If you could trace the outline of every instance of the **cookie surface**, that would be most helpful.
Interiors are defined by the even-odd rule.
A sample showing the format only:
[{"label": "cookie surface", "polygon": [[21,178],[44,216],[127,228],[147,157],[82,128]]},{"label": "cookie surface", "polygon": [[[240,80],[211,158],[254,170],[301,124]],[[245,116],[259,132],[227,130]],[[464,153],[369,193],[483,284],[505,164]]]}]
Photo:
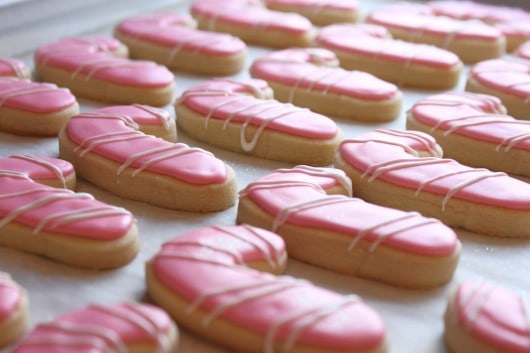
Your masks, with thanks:
[{"label": "cookie surface", "polygon": [[360,15],[360,5],[358,1],[354,0],[269,0],[265,0],[264,3],[269,9],[286,12],[295,12],[309,19],[314,25],[321,26],[337,23],[358,22]]},{"label": "cookie surface", "polygon": [[15,283],[7,273],[0,272],[0,348],[12,343],[21,337],[27,326],[27,313],[28,309],[27,296],[25,290]]}]

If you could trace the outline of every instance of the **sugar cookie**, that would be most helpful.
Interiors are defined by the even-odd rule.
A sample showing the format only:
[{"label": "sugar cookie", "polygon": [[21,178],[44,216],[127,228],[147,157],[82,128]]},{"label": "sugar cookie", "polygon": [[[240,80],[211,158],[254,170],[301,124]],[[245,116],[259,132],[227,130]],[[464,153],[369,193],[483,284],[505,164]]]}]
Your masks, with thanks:
[{"label": "sugar cookie", "polygon": [[333,117],[337,117],[366,122],[383,122],[393,120],[399,115],[402,101],[402,92],[394,85],[384,81],[368,73],[360,71],[348,71],[338,67],[338,59],[333,52],[320,48],[292,48],[271,53],[255,60],[250,69],[251,76],[267,81],[272,88],[276,99],[302,107],[306,107],[318,113]]},{"label": "sugar cookie", "polygon": [[464,164],[475,167],[484,167],[489,169],[502,171],[512,174],[530,177],[530,122],[517,120],[505,114],[506,111],[500,100],[496,97],[473,93],[451,92],[428,97],[414,104],[407,112],[407,129],[418,130],[431,134],[439,143],[447,157],[455,159]]},{"label": "sugar cookie", "polygon": [[481,62],[470,68],[465,90],[472,92],[482,93],[499,97],[507,109],[509,114],[516,118],[530,120],[530,61],[520,60],[519,61],[504,59],[495,59]]},{"label": "sugar cookie", "polygon": [[295,12],[309,19],[314,25],[321,26],[337,23],[358,22],[360,15],[360,5],[358,1],[354,0],[265,0],[264,3],[269,9],[286,12]]},{"label": "sugar cookie", "polygon": [[135,257],[139,248],[137,230],[133,216],[127,210],[107,205],[94,199],[91,195],[84,193],[75,193],[67,189],[62,189],[46,186],[40,182],[64,186],[71,185],[74,177],[72,164],[64,161],[43,157],[14,156],[6,159],[0,159],[0,245],[26,252],[45,256],[64,263],[78,267],[98,269],[113,268],[125,265]]},{"label": "sugar cookie", "polygon": [[77,96],[109,102],[128,104],[133,103],[160,106],[169,104],[172,100],[174,89],[174,75],[165,67],[150,61],[135,61],[125,58],[128,52],[126,47],[117,40],[103,37],[80,37],[62,39],[42,46],[35,52],[35,69],[38,79],[49,82],[53,82],[60,86],[69,88]]},{"label": "sugar cookie", "polygon": [[500,57],[505,54],[506,46],[506,40],[503,34],[496,28],[479,21],[469,21],[453,19],[448,17],[438,16],[426,13],[425,6],[405,3],[383,7],[371,12],[365,19],[369,23],[383,26],[391,32],[393,38],[413,42],[433,45],[454,52],[465,63],[473,63],[484,60]]},{"label": "sugar cookie", "polygon": [[82,309],[64,314],[50,322],[38,324],[22,341],[13,351],[13,353],[47,353],[51,352],[74,353],[84,352],[103,353],[121,352],[126,353],[140,352],[145,353],[167,353],[174,352],[178,343],[178,331],[175,325],[164,311],[151,304],[127,303],[111,305],[105,305],[94,304]]},{"label": "sugar cookie", "polygon": [[221,2],[217,0],[195,0],[191,8],[191,13],[196,19],[200,29],[228,33],[237,36],[247,43],[275,48],[300,47],[306,47],[311,45],[314,37],[314,28],[310,21],[301,15],[294,13],[286,13],[267,9],[260,3],[244,0],[225,0]]},{"label": "sugar cookie", "polygon": [[198,74],[217,75],[231,75],[243,70],[247,53],[246,44],[238,38],[227,34],[198,30],[194,28],[196,22],[188,15],[184,15],[168,12],[161,12],[129,18],[123,21],[115,28],[114,36],[128,46],[131,58],[151,60],[166,66],[171,69]]},{"label": "sugar cookie", "polygon": [[21,79],[9,77],[0,77],[0,131],[22,135],[43,136],[56,136],[59,131],[66,123],[69,118],[79,112],[79,105],[74,95],[67,89],[59,88],[54,84],[33,82],[26,79]]},{"label": "sugar cookie", "polygon": [[248,185],[240,194],[237,220],[274,231],[286,240],[288,251],[293,258],[332,270],[394,285],[419,288],[438,286],[450,280],[457,265],[461,246],[454,232],[438,220],[425,218],[415,212],[405,212],[367,203],[357,198],[350,198],[351,183],[341,170],[326,168],[311,168],[307,166],[299,166],[292,169],[280,169]]},{"label": "sugar cookie", "polygon": [[106,108],[80,114],[73,117],[59,135],[60,156],[74,164],[79,176],[113,193],[126,198],[146,202],[157,206],[188,211],[207,212],[222,210],[234,205],[237,189],[235,173],[231,168],[208,152],[202,149],[190,147],[182,143],[172,143],[141,132],[145,126],[166,123],[159,115],[135,105],[115,108]]},{"label": "sugar cookie", "polygon": [[427,89],[448,89],[453,87],[458,83],[463,65],[460,59],[452,52],[433,46],[402,41],[389,38],[388,32],[381,26],[366,24],[342,24],[328,26],[321,29],[316,38],[316,45],[328,49],[336,53],[342,67],[348,70],[358,70],[368,72],[384,80],[403,86]]},{"label": "sugar cookie", "polygon": [[15,283],[7,273],[0,272],[0,348],[1,348],[12,343],[22,336],[27,326],[27,320],[28,302],[25,290]]},{"label": "sugar cookie", "polygon": [[527,351],[530,344],[530,332],[528,324],[529,316],[528,308],[529,300],[521,295],[499,286],[485,281],[467,281],[460,284],[450,297],[445,314],[445,341],[450,352],[455,353],[480,352],[495,353],[514,353]]},{"label": "sugar cookie", "polygon": [[450,159],[443,159],[440,147],[432,137],[421,132],[411,131],[377,130],[343,142],[336,156],[335,166],[345,171],[350,178],[358,196],[369,202],[407,210],[416,210],[427,216],[438,218],[448,225],[487,235],[503,237],[530,237],[530,184],[510,177],[503,173],[468,167]]},{"label": "sugar cookie", "polygon": [[14,58],[0,57],[0,77],[5,76],[16,77],[21,78],[25,78],[29,79],[31,76],[31,71],[25,63],[21,60]]},{"label": "sugar cookie", "polygon": [[255,353],[290,352],[294,353],[309,352],[321,353],[326,352],[379,353],[387,352],[386,329],[381,317],[355,295],[344,296],[304,281],[285,276],[274,276],[283,270],[286,255],[282,239],[273,233],[249,226],[231,226],[200,228],[179,236],[163,245],[162,250],[147,263],[146,274],[149,295],[159,305],[164,308],[184,327],[205,338],[234,351]]},{"label": "sugar cookie", "polygon": [[178,127],[194,138],[230,150],[268,159],[316,165],[326,165],[331,163],[334,153],[341,139],[341,131],[332,120],[322,115],[297,107],[270,99],[271,91],[264,80],[240,80],[220,79],[205,82],[189,89],[176,101],[175,108]]}]

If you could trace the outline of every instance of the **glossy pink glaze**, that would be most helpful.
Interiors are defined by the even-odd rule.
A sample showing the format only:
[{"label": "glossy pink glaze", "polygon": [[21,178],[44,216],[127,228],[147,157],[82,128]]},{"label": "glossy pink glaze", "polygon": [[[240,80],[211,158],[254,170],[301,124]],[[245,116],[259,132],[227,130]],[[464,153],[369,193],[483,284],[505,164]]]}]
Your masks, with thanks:
[{"label": "glossy pink glaze", "polygon": [[493,4],[488,4],[471,1],[450,1],[446,0],[438,1],[431,1],[427,4],[433,13],[437,15],[446,16],[459,19],[479,19],[487,23],[493,23],[506,22],[523,19],[529,20],[530,16],[530,13],[519,8],[504,6]]},{"label": "glossy pink glaze", "polygon": [[521,58],[528,60],[530,60],[530,40],[524,43],[516,50],[515,55]]},{"label": "glossy pink glaze", "polygon": [[381,61],[386,60],[399,63],[406,65],[420,65],[430,67],[450,68],[461,65],[460,59],[453,53],[443,49],[433,46],[390,39],[382,36],[374,36],[356,28],[360,25],[348,24],[343,24],[323,28],[317,36],[316,41],[319,46],[332,50],[338,50],[342,52],[363,56],[369,58],[374,61]]},{"label": "glossy pink glaze", "polygon": [[72,164],[64,160],[43,156],[38,157],[25,155],[14,155],[7,158],[0,158],[0,171],[10,171],[24,174],[30,178],[38,181],[38,179],[60,179],[74,174],[74,168]]},{"label": "glossy pink glaze", "polygon": [[13,76],[23,78],[24,74],[24,70],[27,70],[25,63],[21,60],[13,58],[8,58],[2,57],[0,60],[0,76]]},{"label": "glossy pink glaze", "polygon": [[[220,308],[225,308],[211,320],[221,319],[251,331],[263,337],[265,341],[264,351],[269,352],[271,342],[282,344],[294,334],[296,338],[294,344],[319,349],[352,351],[373,349],[383,344],[385,337],[385,325],[379,316],[358,298],[340,306],[348,298],[306,282],[252,270],[244,266],[233,256],[227,255],[227,251],[241,256],[244,261],[263,261],[267,258],[256,248],[249,247],[248,243],[241,241],[211,228],[207,228],[190,232],[173,239],[186,244],[166,244],[153,260],[153,268],[156,278],[177,294],[190,302],[190,313],[194,308],[193,304],[210,312]],[[285,256],[283,241],[277,235],[260,229],[260,234],[267,239],[269,256]],[[296,329],[300,329],[307,315],[289,321],[285,320],[293,315],[326,309],[331,309],[336,305],[340,305],[305,327],[296,335]],[[252,286],[261,286],[265,291],[271,288],[285,288],[256,296],[251,299],[243,300],[245,296],[250,295]],[[253,238],[252,233],[242,226],[225,228]],[[214,244],[219,250],[204,246],[204,243]],[[260,238],[254,238],[254,242],[263,243]],[[186,259],[193,256],[196,260]],[[229,287],[237,290],[228,291]],[[228,307],[228,303],[235,303]]]},{"label": "glossy pink glaze", "polygon": [[185,51],[199,52],[210,55],[233,55],[246,51],[246,44],[238,38],[227,34],[223,34],[199,30],[191,28],[190,19],[185,15],[168,13],[158,13],[134,17],[121,22],[117,28],[118,31],[128,36],[152,42],[160,45]]},{"label": "glossy pink glaze", "polygon": [[[394,85],[365,72],[357,71],[348,71],[335,67],[326,67],[325,63],[331,61],[324,52],[324,65],[319,65],[319,60],[314,58],[315,48],[307,49],[301,48],[299,49],[288,49],[273,53],[262,58],[257,59],[250,68],[250,72],[254,76],[268,81],[272,81],[302,89],[332,94],[338,94],[360,99],[379,100],[388,100],[399,94],[399,89]],[[306,60],[302,60],[304,54]]]},{"label": "glossy pink glaze", "polygon": [[[307,138],[324,139],[334,138],[339,133],[335,122],[325,116],[303,109],[271,100],[265,100],[256,98],[247,94],[243,95],[237,93],[233,86],[238,84],[233,81],[216,80],[210,82],[207,87],[203,84],[186,91],[180,99],[180,103],[185,105],[196,112],[212,119],[226,120],[230,118],[234,122],[242,123],[249,119],[249,124],[259,126],[267,122],[266,129],[282,132]],[[243,82],[239,86],[248,91],[247,85]],[[265,111],[260,111],[266,106],[272,108]],[[281,115],[279,119],[268,120]]]},{"label": "glossy pink glaze", "polygon": [[[98,109],[85,114],[81,114],[73,117],[66,126],[66,132],[70,140],[79,147],[79,154],[85,149],[91,147],[90,143],[96,136],[110,134],[121,134],[130,135],[130,139],[121,140],[98,144],[90,151],[123,165],[130,158],[134,155],[148,150],[160,148],[169,148],[173,145],[177,149],[190,152],[164,159],[150,165],[144,169],[154,173],[165,175],[193,184],[200,185],[222,183],[227,179],[227,169],[223,162],[204,150],[192,150],[186,144],[176,144],[142,133],[119,117],[132,112],[131,108],[126,108],[119,114],[115,115]],[[146,163],[157,157],[169,153],[165,150],[135,159],[131,165],[136,170]],[[148,117],[142,112],[140,112],[141,121],[145,122]],[[152,115],[153,122],[160,119]],[[130,116],[134,121],[137,116]]]},{"label": "glossy pink glaze", "polygon": [[[368,173],[364,178],[369,178],[375,171],[374,167],[379,163],[390,163],[402,160],[417,161],[421,163],[422,159],[404,150],[404,145],[419,152],[426,152],[435,146],[435,140],[428,135],[420,132],[407,131],[405,135],[396,135],[384,130],[378,130],[357,137],[353,140],[345,140],[339,149],[341,157],[352,167],[363,173]],[[423,181],[457,172],[461,173],[451,176],[447,176],[427,184],[421,190],[445,197],[455,185],[469,180],[469,175],[461,172],[475,169],[460,164],[454,160],[435,158],[441,163],[424,163],[420,165],[394,169],[378,175],[377,179],[415,191],[419,189]],[[530,209],[530,185],[506,175],[493,177],[494,173],[485,171],[483,174],[493,176],[473,183],[457,191],[451,198],[464,200],[475,203],[511,209],[524,210]],[[395,144],[377,142],[372,140],[384,140]]]},{"label": "glossy pink glaze", "polygon": [[521,140],[515,144],[510,144],[511,140],[525,134],[530,134],[530,122],[515,119],[510,116],[503,114],[504,109],[499,99],[495,97],[470,93],[455,93],[442,94],[428,97],[416,103],[409,112],[411,118],[431,127],[433,131],[438,130],[450,134],[455,134],[469,137],[479,140],[496,144],[501,150],[510,145],[510,149],[530,150],[530,138]]},{"label": "glossy pink glaze", "polygon": [[469,76],[487,88],[500,91],[505,94],[514,96],[523,99],[528,99],[530,96],[530,61],[511,61],[508,59],[493,59],[480,62],[472,67],[469,72]]},{"label": "glossy pink glaze", "polygon": [[76,98],[68,89],[63,88],[59,88],[54,84],[33,82],[26,79],[4,78],[0,78],[0,107],[4,107],[41,114],[54,113],[68,108],[77,103]]},{"label": "glossy pink glaze", "polygon": [[132,117],[137,124],[142,125],[160,125],[167,126],[172,118],[170,114],[167,110],[155,107],[144,105],[132,104],[134,105],[123,105],[103,107],[96,110],[99,113],[114,115],[124,115]]},{"label": "glossy pink glaze", "polygon": [[455,303],[458,322],[468,334],[490,346],[498,352],[525,353],[530,350],[529,314],[527,311],[529,303],[529,299],[496,285],[482,281],[468,281],[460,284],[455,294]]},{"label": "glossy pink glaze", "polygon": [[72,74],[72,78],[81,73],[88,77],[122,85],[137,87],[146,87],[151,88],[164,87],[173,82],[174,76],[167,68],[149,61],[136,61],[113,56],[112,50],[118,41],[100,37],[81,37],[64,39],[44,45],[38,49],[35,55],[36,63],[40,66],[47,66],[65,70]]},{"label": "glossy pink glaze", "polygon": [[12,280],[8,274],[0,272],[0,324],[4,320],[8,319],[15,311],[17,307],[22,299],[22,292],[19,286],[15,283]]},{"label": "glossy pink glaze", "polygon": [[[118,345],[130,346],[137,344],[148,344],[154,346],[162,346],[160,351],[165,352],[168,347],[162,347],[167,339],[172,326],[170,318],[164,311],[151,305],[134,303],[103,306],[93,305],[80,310],[68,313],[57,318],[53,322],[37,325],[12,352],[21,353],[42,353],[51,351],[64,353],[75,352],[108,353],[116,351],[112,341],[100,334],[87,332],[88,331],[106,332],[107,337],[112,337]],[[70,333],[60,328],[63,326],[68,327],[74,327]]]},{"label": "glossy pink glaze", "polygon": [[426,34],[444,37],[449,41],[464,39],[469,39],[485,41],[497,41],[502,40],[502,33],[494,27],[477,21],[472,21],[466,22],[446,17],[429,15],[415,11],[407,11],[408,8],[400,9],[400,5],[390,5],[389,7],[380,9],[372,12],[367,16],[367,22],[384,26],[390,29],[396,29],[410,31],[411,38],[414,38],[415,34]]},{"label": "glossy pink glaze", "polygon": [[[344,197],[344,201],[312,207],[291,213],[285,223],[318,229],[334,231],[350,237],[353,241],[360,233],[377,225],[382,225],[363,235],[363,239],[372,243],[380,242],[384,246],[424,256],[446,256],[452,254],[458,245],[457,237],[453,231],[438,221],[419,226],[415,226],[428,219],[418,216],[385,225],[382,223],[411,214],[406,212],[367,203],[359,199]],[[298,204],[318,200],[329,199],[322,187],[326,187],[329,182],[335,182],[332,178],[313,176],[296,169],[289,173],[281,173],[275,172],[248,185],[246,189],[242,191],[242,197],[248,197],[261,208],[274,217],[278,217],[283,210]],[[280,181],[287,182],[287,185],[261,186],[272,181],[276,184]],[[398,231],[409,227],[406,231]]]},{"label": "glossy pink glaze", "polygon": [[208,20],[211,26],[215,28],[215,23],[225,23],[242,27],[248,30],[266,30],[284,31],[286,35],[293,34],[303,34],[309,32],[313,29],[311,22],[304,17],[294,13],[284,13],[276,11],[271,11],[260,5],[253,4],[243,0],[227,0],[220,2],[216,0],[196,0],[191,7],[191,12],[194,17]]},{"label": "glossy pink glaze", "polygon": [[315,11],[326,9],[340,10],[345,11],[359,11],[359,5],[358,1],[354,0],[265,0],[265,2],[269,7],[269,5],[284,6],[288,6],[304,8],[312,9]]}]

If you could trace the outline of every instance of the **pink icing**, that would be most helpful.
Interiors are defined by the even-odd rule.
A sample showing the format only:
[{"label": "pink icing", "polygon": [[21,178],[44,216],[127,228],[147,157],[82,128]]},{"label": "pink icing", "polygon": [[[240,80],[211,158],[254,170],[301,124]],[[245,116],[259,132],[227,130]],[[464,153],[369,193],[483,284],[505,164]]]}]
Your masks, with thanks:
[{"label": "pink icing", "polygon": [[[78,146],[78,152],[82,155],[88,151],[101,155],[125,166],[132,157],[131,167],[139,171],[144,169],[151,172],[169,176],[173,178],[197,185],[220,183],[224,182],[228,176],[225,164],[211,154],[203,150],[191,148],[184,144],[174,144],[138,131],[135,122],[136,116],[126,117],[123,113],[132,113],[131,108],[127,108],[119,114],[110,114],[99,109],[88,113],[75,116],[70,120],[66,128],[66,132],[71,141]],[[178,154],[160,160],[154,163],[155,158],[164,156],[178,151]],[[147,151],[154,151],[138,158],[132,158]],[[146,118],[143,110],[140,114],[142,120]],[[153,115],[152,120],[160,119]],[[104,144],[97,141],[106,141]]]},{"label": "pink icing", "polygon": [[259,5],[253,4],[243,0],[229,0],[221,2],[215,0],[199,0],[194,2],[191,8],[191,12],[194,17],[202,18],[209,21],[210,27],[215,28],[215,23],[227,23],[233,25],[240,26],[251,30],[260,31],[264,29],[268,30],[283,31],[287,34],[303,34],[311,31],[313,27],[310,21],[304,17],[294,13],[285,13],[269,10]]},{"label": "pink icing", "polygon": [[312,9],[316,12],[320,11],[324,9],[329,9],[347,11],[356,11],[359,9],[359,5],[358,1],[354,0],[267,0],[265,1],[268,6],[273,5],[280,6],[296,6],[302,8],[308,8]]},{"label": "pink icing", "polygon": [[520,20],[507,22],[498,23],[493,25],[498,29],[509,39],[518,40],[530,39],[530,14],[528,18]]},{"label": "pink icing", "polygon": [[528,299],[501,287],[483,281],[481,282],[465,282],[460,284],[455,294],[455,301],[458,320],[463,329],[467,331],[470,335],[482,341],[496,350],[505,352],[524,353],[530,351],[530,332],[529,328],[530,316]]},{"label": "pink icing", "polygon": [[471,39],[489,41],[498,41],[503,38],[501,32],[496,28],[481,22],[456,20],[446,17],[436,16],[420,13],[417,11],[408,11],[408,8],[400,9],[400,5],[392,5],[387,8],[380,9],[369,14],[367,18],[368,22],[386,27],[410,31],[411,38],[414,38],[415,34],[426,34],[440,36],[447,38],[447,46],[451,41],[461,39]]},{"label": "pink icing", "polygon": [[499,150],[509,151],[511,149],[517,149],[530,150],[530,122],[515,119],[507,115],[503,115],[503,106],[498,98],[491,96],[469,93],[447,93],[429,97],[419,101],[411,108],[410,113],[415,120],[428,125],[434,130],[439,130],[449,134],[456,134],[496,144]]},{"label": "pink icing", "polygon": [[22,60],[11,58],[0,58],[0,76],[15,76],[20,78],[24,78],[24,70],[27,69],[25,64]]},{"label": "pink icing", "polygon": [[72,164],[64,160],[48,157],[38,157],[23,155],[14,155],[7,158],[0,158],[0,171],[9,171],[23,174],[32,179],[38,181],[38,179],[58,179],[64,183],[64,178],[73,174],[74,174],[74,168]]},{"label": "pink icing", "polygon": [[374,61],[388,60],[394,62],[402,63],[405,65],[421,65],[430,67],[451,68],[460,65],[460,59],[454,54],[446,50],[433,46],[390,39],[381,36],[376,37],[358,29],[358,25],[350,24],[343,24],[323,28],[319,33],[316,39],[318,45],[331,50],[337,50],[363,56],[370,58]]},{"label": "pink icing", "polygon": [[0,107],[5,107],[42,114],[58,112],[76,104],[76,98],[68,89],[60,88],[53,84],[32,82],[25,79],[0,78]]},{"label": "pink icing", "polygon": [[187,16],[179,14],[165,13],[156,13],[131,18],[124,21],[117,27],[117,30],[131,37],[145,40],[168,47],[188,51],[195,51],[210,55],[232,55],[246,51],[246,45],[238,38],[230,35],[198,30],[193,28],[189,28],[190,24]]},{"label": "pink icing", "polygon": [[[296,168],[290,173],[281,173],[275,172],[251,184],[242,192],[241,197],[248,197],[261,208],[278,220],[282,212],[295,205],[314,202],[318,199],[317,205],[299,210],[289,214],[285,222],[289,224],[299,225],[316,229],[335,231],[352,238],[351,248],[361,237],[373,244],[373,251],[377,251],[377,247],[380,243],[392,248],[425,256],[446,256],[453,253],[458,242],[456,236],[452,230],[438,221],[433,222],[418,215],[370,204],[354,198],[332,196],[327,196],[321,187],[330,182],[330,177],[316,177]],[[348,218],[348,222],[343,221]]]},{"label": "pink icing", "polygon": [[515,96],[519,98],[526,99],[530,98],[530,62],[522,61],[512,61],[504,59],[493,59],[480,62],[472,67],[469,73],[470,76],[484,86],[494,90],[498,90],[506,94]]},{"label": "pink icing", "polygon": [[[297,88],[316,91],[325,94],[330,93],[339,94],[355,98],[375,100],[384,100],[392,98],[399,94],[399,89],[394,85],[365,72],[357,71],[348,71],[334,67],[319,66],[311,61],[316,61],[312,53],[315,49],[304,49],[288,49],[280,51],[256,60],[250,68],[251,75],[270,81],[274,81]],[[306,57],[305,61],[299,60],[304,53]],[[324,62],[332,61],[325,58]]]},{"label": "pink icing", "polygon": [[35,54],[35,60],[41,66],[48,66],[62,69],[72,73],[72,79],[79,74],[83,74],[89,78],[94,78],[109,82],[128,86],[154,88],[166,86],[174,81],[174,76],[167,68],[149,61],[136,61],[112,56],[112,51],[117,41],[99,37],[81,37],[64,39],[40,47]]},{"label": "pink icing", "polygon": [[[453,160],[436,157],[419,157],[405,148],[410,148],[418,152],[426,152],[433,149],[435,142],[433,138],[423,133],[410,131],[404,133],[396,134],[391,131],[379,130],[359,136],[354,140],[345,140],[339,150],[342,158],[350,165],[361,172],[369,181],[376,178],[392,184],[410,189],[417,192],[425,191],[445,197],[441,208],[452,199],[460,199],[475,203],[511,209],[526,210],[530,209],[530,186],[526,183],[502,174],[471,168],[460,164]],[[380,167],[390,167],[396,166],[387,170]],[[478,174],[479,180],[473,180]],[[454,188],[460,184],[464,187]]]},{"label": "pink icing", "polygon": [[276,101],[259,99],[252,96],[235,93],[233,89],[235,83],[231,81],[216,80],[209,84],[210,89],[203,89],[203,85],[186,91],[180,99],[180,103],[209,118],[242,123],[246,121],[255,126],[267,126],[264,128],[307,138],[326,139],[336,137],[338,130],[336,124],[330,119],[322,115],[314,113],[308,110],[295,107],[291,105],[280,103]]},{"label": "pink icing", "polygon": [[521,58],[528,60],[530,60],[530,41],[528,41],[524,43],[516,50],[515,55]]},{"label": "pink icing", "polygon": [[161,352],[168,350],[168,336],[171,329],[171,320],[165,312],[153,306],[146,304],[127,303],[108,306],[93,305],[83,309],[60,316],[50,323],[40,324],[24,338],[13,352],[20,353],[35,353],[55,351],[64,353],[73,352],[108,353],[136,344],[148,344],[158,346]]},{"label": "pink icing", "polygon": [[[177,294],[191,302],[188,312],[192,313],[198,307],[211,313],[209,318],[201,323],[207,327],[213,321],[219,318],[246,329],[264,337],[264,352],[272,353],[272,343],[287,344],[291,343],[308,347],[332,350],[370,350],[382,345],[385,339],[385,327],[380,317],[359,299],[355,297],[345,297],[325,289],[317,287],[307,282],[285,277],[278,277],[246,268],[232,256],[228,256],[225,250],[239,254],[245,260],[258,260],[260,255],[263,260],[265,256],[255,248],[249,248],[248,244],[211,228],[207,228],[187,233],[176,238],[177,244],[166,244],[153,260],[153,268],[156,278]],[[280,237],[261,229],[259,232],[268,240],[270,251],[284,253],[284,247]],[[228,228],[243,235],[254,236],[244,226]],[[216,243],[217,251],[203,245],[205,242]],[[188,242],[182,246],[177,243],[183,241]]]},{"label": "pink icing", "polygon": [[20,289],[11,279],[9,275],[4,273],[0,272],[0,322],[10,317],[16,309],[20,302],[22,298],[22,293]]},{"label": "pink icing", "polygon": [[132,105],[127,105],[111,106],[97,109],[97,111],[95,112],[112,115],[124,115],[133,117],[135,122],[141,125],[162,125],[168,128],[169,123],[172,118],[168,111],[164,109],[144,105],[134,104]]},{"label": "pink icing", "polygon": [[437,15],[446,16],[459,19],[479,19],[485,22],[490,23],[508,22],[511,21],[528,19],[530,14],[522,9],[518,8],[490,4],[486,4],[470,1],[450,1],[446,0],[440,1],[430,1],[428,5],[432,12]]}]

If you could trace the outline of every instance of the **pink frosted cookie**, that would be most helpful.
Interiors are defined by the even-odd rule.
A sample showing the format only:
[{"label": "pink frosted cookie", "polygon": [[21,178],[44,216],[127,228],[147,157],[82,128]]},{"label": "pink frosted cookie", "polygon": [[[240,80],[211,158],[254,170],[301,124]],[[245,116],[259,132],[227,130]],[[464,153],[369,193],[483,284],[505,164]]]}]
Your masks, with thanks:
[{"label": "pink frosted cookie", "polygon": [[507,50],[512,51],[525,40],[530,38],[530,28],[529,24],[530,18],[530,13],[520,8],[503,6],[496,4],[486,4],[470,1],[449,1],[445,0],[441,1],[430,1],[428,5],[431,11],[437,15],[466,20],[473,19],[477,19],[495,26],[504,34],[507,40]]},{"label": "pink frosted cookie", "polygon": [[250,44],[276,48],[285,48],[294,46],[301,47],[311,46],[314,35],[314,27],[308,19],[296,13],[286,13],[267,9],[260,2],[245,0],[195,0],[191,8],[191,13],[196,19],[200,29],[229,33],[238,37]]},{"label": "pink frosted cookie", "polygon": [[238,81],[227,79],[219,79],[205,82],[189,89],[178,99],[175,105],[178,126],[192,137],[219,147],[268,159],[315,165],[326,165],[331,163],[334,153],[341,139],[341,131],[334,121],[322,115],[288,104],[284,104],[270,98],[271,91],[266,82],[261,80]]},{"label": "pink frosted cookie", "polygon": [[171,103],[174,90],[174,75],[165,67],[150,61],[135,61],[125,58],[128,49],[115,39],[102,37],[80,37],[62,39],[42,46],[35,52],[35,66],[36,74],[40,80],[51,82],[70,88],[75,95],[97,100],[118,103],[134,103],[161,106]]},{"label": "pink frosted cookie", "polygon": [[33,82],[26,79],[22,79],[10,77],[0,77],[0,131],[23,135],[40,136],[56,136],[58,132],[66,123],[69,118],[79,112],[79,106],[75,97],[68,89],[63,88],[59,88],[54,84]]},{"label": "pink frosted cookie", "polygon": [[183,326],[199,335],[226,347],[231,351],[255,353],[270,352],[307,352],[322,353],[327,352],[380,353],[387,352],[386,329],[381,317],[355,295],[344,296],[301,280],[285,276],[275,276],[283,271],[286,258],[284,244],[281,238],[265,230],[248,226],[201,228],[179,236],[163,245],[162,250],[147,263],[147,284],[150,297],[159,305],[164,308]]},{"label": "pink frosted cookie", "polygon": [[280,169],[248,185],[240,194],[237,222],[250,224],[274,231],[285,239],[289,253],[295,259],[343,273],[395,285],[418,288],[438,286],[450,280],[457,266],[461,246],[454,232],[438,220],[426,218],[415,212],[405,212],[367,203],[357,198],[351,198],[351,183],[342,171],[336,169],[299,166],[292,169]]},{"label": "pink frosted cookie", "polygon": [[446,156],[455,159],[464,164],[476,167],[485,167],[489,169],[503,171],[508,173],[530,177],[530,122],[517,120],[505,114],[505,108],[497,97],[471,93],[458,93],[454,92],[432,96],[421,100],[412,106],[407,113],[407,128],[421,131],[431,134],[441,146]]},{"label": "pink frosted cookie", "polygon": [[517,49],[514,54],[518,57],[526,60],[530,60],[530,40],[529,40],[520,45]]},{"label": "pink frosted cookie", "polygon": [[199,74],[218,75],[230,75],[241,71],[245,63],[247,52],[246,44],[238,38],[230,35],[194,29],[195,23],[191,16],[167,12],[136,16],[125,20],[118,25],[114,32],[114,36],[128,46],[131,58],[151,60],[166,66],[172,69]]},{"label": "pink frosted cookie", "polygon": [[335,52],[342,67],[348,70],[358,70],[368,72],[384,80],[404,86],[427,89],[448,89],[453,87],[458,83],[463,65],[459,58],[452,52],[433,46],[402,41],[389,38],[389,33],[383,27],[369,24],[339,24],[322,28],[316,38],[317,45]]},{"label": "pink frosted cookie", "polygon": [[46,157],[15,156],[0,160],[0,245],[26,252],[42,255],[73,266],[98,269],[113,268],[125,265],[135,257],[138,251],[138,233],[133,216],[127,210],[107,205],[94,199],[91,195],[84,193],[75,193],[67,189],[48,186],[40,183],[62,187],[71,186],[75,177],[72,165],[68,162]]},{"label": "pink frosted cookie", "polygon": [[358,22],[360,15],[360,6],[358,1],[354,0],[265,0],[264,3],[270,9],[278,11],[297,13],[309,19],[314,24],[320,26],[329,25],[335,23]]},{"label": "pink frosted cookie", "polygon": [[481,352],[494,353],[521,353],[528,352],[530,347],[529,310],[528,312],[529,299],[499,286],[485,281],[467,281],[460,284],[449,299],[445,315],[445,341],[450,352],[455,353]]},{"label": "pink frosted cookie", "polygon": [[335,166],[345,171],[350,178],[358,196],[370,202],[386,206],[418,211],[424,215],[437,218],[449,225],[488,235],[502,237],[530,237],[530,184],[510,177],[503,173],[468,167],[453,160],[441,158],[441,148],[432,137],[421,132],[411,131],[377,130],[343,142],[336,156]]},{"label": "pink frosted cookie", "polygon": [[448,17],[438,16],[427,13],[428,9],[420,5],[419,7],[409,5],[398,4],[381,8],[370,13],[365,20],[370,23],[386,27],[392,34],[394,38],[412,42],[430,44],[451,51],[458,55],[463,62],[472,63],[501,56],[505,53],[506,45],[506,39],[500,31],[494,27],[479,21],[469,21],[453,19]]},{"label": "pink frosted cookie", "polygon": [[31,71],[23,61],[15,58],[0,57],[0,77],[5,76],[23,78],[31,78]]},{"label": "pink frosted cookie", "polygon": [[12,343],[20,337],[22,336],[27,326],[27,313],[28,309],[27,296],[25,290],[15,283],[7,273],[0,272],[0,348]]},{"label": "pink frosted cookie", "polygon": [[530,61],[520,60],[494,59],[481,62],[470,68],[465,90],[472,92],[482,93],[499,97],[507,109],[509,114],[516,118],[530,120]]},{"label": "pink frosted cookie", "polygon": [[62,315],[50,322],[38,324],[11,353],[47,353],[51,352],[72,353],[110,353],[114,352],[131,353],[167,353],[174,352],[178,343],[178,332],[176,326],[165,312],[152,305],[131,302],[111,305],[91,305],[85,308]]},{"label": "pink frosted cookie", "polygon": [[205,150],[190,147],[182,143],[173,143],[142,132],[146,128],[152,129],[152,125],[161,125],[167,122],[157,111],[149,111],[137,105],[99,109],[74,116],[60,133],[59,145],[61,157],[73,163],[79,176],[122,197],[145,202],[162,207],[191,211],[206,212],[222,210],[232,206],[235,201],[237,185],[234,170]]},{"label": "pink frosted cookie", "polygon": [[392,120],[398,116],[400,112],[402,99],[402,93],[396,86],[377,78],[369,73],[358,71],[347,71],[338,67],[339,61],[333,52],[320,48],[292,48],[275,52],[255,60],[250,69],[250,73],[254,77],[265,80],[273,89],[275,98],[283,102],[292,103],[297,106],[306,107],[314,111],[325,115],[367,122],[382,122]]}]

